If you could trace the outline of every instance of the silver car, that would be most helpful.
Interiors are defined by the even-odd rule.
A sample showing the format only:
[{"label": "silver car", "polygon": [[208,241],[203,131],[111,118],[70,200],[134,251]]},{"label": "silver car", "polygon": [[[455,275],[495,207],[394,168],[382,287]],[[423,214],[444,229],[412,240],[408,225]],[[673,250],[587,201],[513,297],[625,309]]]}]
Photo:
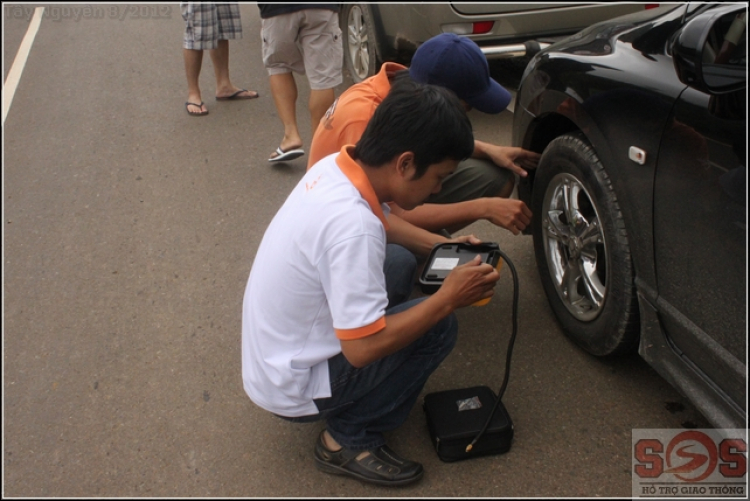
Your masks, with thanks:
[{"label": "silver car", "polygon": [[409,4],[388,3],[384,4],[346,3],[341,7],[341,26],[344,36],[344,63],[354,81],[358,82],[376,73],[383,61],[394,61],[408,64],[418,45],[438,34],[448,32],[469,37],[480,46],[488,59],[509,58],[531,56],[557,39],[574,33],[594,23],[653,7],[659,4],[609,3],[592,4],[560,3],[453,3]]}]

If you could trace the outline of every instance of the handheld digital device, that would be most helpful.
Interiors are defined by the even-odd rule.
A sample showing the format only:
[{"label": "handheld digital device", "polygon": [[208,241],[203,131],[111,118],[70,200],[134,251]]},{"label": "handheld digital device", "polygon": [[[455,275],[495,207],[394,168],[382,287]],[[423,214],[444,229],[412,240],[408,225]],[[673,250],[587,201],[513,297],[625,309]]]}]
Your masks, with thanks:
[{"label": "handheld digital device", "polygon": [[[447,276],[455,267],[469,262],[480,254],[483,263],[488,263],[499,270],[502,265],[500,258],[499,247],[496,243],[489,242],[481,244],[453,243],[437,244],[432,249],[419,280],[422,291],[426,294],[432,294],[438,290]],[[479,306],[489,303],[490,297],[479,301],[473,305]]]}]

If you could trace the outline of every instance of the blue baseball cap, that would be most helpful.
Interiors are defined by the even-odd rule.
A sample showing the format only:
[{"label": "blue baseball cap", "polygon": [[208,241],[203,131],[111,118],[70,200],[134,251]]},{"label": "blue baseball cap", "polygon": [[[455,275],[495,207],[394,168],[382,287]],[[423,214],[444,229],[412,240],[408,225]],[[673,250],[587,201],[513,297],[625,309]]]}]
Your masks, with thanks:
[{"label": "blue baseball cap", "polygon": [[511,93],[490,77],[488,61],[478,46],[470,39],[450,33],[443,33],[424,42],[416,51],[413,57],[409,71],[412,79],[420,83],[438,85],[450,89],[460,98],[479,111],[490,114],[495,114],[505,110],[512,98]]}]

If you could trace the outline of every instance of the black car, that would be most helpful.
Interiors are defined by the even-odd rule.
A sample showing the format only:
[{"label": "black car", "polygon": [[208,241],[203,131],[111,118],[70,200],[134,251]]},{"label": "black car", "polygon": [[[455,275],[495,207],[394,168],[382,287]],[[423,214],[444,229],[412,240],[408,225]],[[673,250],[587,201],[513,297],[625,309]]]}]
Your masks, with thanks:
[{"label": "black car", "polygon": [[543,154],[538,168],[519,185],[519,195],[533,210],[532,232],[538,271],[549,302],[566,335],[594,356],[611,356],[637,349],[640,355],[685,396],[718,428],[747,428],[747,205],[746,4],[688,4],[665,6],[599,23],[543,50],[530,61],[524,73],[516,101],[512,143]]}]

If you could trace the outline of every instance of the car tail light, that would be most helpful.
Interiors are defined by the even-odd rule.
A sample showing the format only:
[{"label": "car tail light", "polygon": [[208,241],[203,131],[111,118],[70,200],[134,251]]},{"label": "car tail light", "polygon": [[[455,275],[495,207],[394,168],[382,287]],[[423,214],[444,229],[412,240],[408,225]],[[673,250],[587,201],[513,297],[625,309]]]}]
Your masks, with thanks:
[{"label": "car tail light", "polygon": [[645,8],[646,10],[655,8],[659,7],[659,4],[657,3],[653,3],[649,4],[645,4]]},{"label": "car tail light", "polygon": [[495,21],[482,21],[473,23],[473,27],[472,34],[482,34],[490,32],[492,29]]}]

